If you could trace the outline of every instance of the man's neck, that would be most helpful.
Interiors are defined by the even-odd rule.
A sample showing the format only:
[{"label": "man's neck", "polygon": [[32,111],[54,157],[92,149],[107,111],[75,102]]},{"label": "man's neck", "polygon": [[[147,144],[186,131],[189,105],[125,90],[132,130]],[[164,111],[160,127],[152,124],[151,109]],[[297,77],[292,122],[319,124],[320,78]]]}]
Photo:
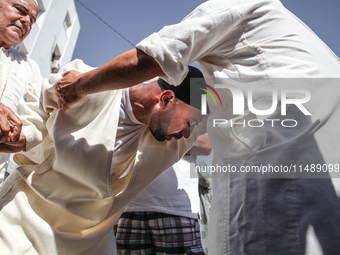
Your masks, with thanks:
[{"label": "man's neck", "polygon": [[147,125],[149,124],[153,108],[157,104],[158,100],[158,89],[160,89],[156,83],[156,85],[151,83],[152,84],[139,84],[129,88],[129,93],[130,101],[133,111],[134,114],[138,121],[142,122],[142,123]]},{"label": "man's neck", "polygon": [[134,115],[135,115],[136,119],[144,124],[147,124],[149,118],[147,109],[145,107],[145,101],[144,96],[145,90],[144,86],[138,85],[129,88],[129,93],[130,101]]}]

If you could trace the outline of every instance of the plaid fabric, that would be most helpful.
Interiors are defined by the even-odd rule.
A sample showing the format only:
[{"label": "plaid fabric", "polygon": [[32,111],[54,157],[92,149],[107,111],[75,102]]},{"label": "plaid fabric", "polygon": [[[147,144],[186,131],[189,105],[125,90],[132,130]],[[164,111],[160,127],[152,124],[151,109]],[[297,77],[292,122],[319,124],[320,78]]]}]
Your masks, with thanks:
[{"label": "plaid fabric", "polygon": [[130,255],[138,254],[142,255],[153,254],[192,254],[203,255],[205,254],[202,247],[198,220],[189,218],[154,212],[128,212],[123,213],[118,223],[116,238],[118,251],[118,254]]}]

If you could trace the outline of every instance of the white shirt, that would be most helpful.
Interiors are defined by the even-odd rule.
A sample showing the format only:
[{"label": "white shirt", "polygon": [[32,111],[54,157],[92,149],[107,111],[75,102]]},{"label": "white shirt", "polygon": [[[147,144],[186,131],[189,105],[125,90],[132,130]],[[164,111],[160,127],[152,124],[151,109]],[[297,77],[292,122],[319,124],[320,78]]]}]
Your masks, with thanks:
[{"label": "white shirt", "polygon": [[[113,157],[111,169],[112,174],[117,168],[125,163],[131,157],[131,153],[136,151],[138,145],[139,139],[136,137],[140,137],[144,130],[146,125],[137,120],[133,112],[130,100],[129,93],[129,89],[122,89],[122,96],[120,108],[119,119],[117,130],[116,141],[115,147],[113,153]],[[127,172],[123,173],[127,175]]]},{"label": "white shirt", "polygon": [[124,209],[125,212],[142,211],[154,211],[174,215],[197,219],[197,216],[200,211],[198,188],[198,176],[190,176],[190,163],[195,163],[195,157],[187,155],[162,174],[143,190],[131,201],[127,205]]}]

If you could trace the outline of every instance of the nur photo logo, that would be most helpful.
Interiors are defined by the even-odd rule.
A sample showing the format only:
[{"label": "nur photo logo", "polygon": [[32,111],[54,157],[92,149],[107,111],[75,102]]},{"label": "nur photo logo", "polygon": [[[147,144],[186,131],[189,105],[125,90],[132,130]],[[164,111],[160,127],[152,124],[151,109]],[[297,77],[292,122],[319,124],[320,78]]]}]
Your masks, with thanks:
[{"label": "nur photo logo", "polygon": [[222,108],[223,104],[220,93],[217,93],[216,89],[226,89],[232,97],[232,111],[233,115],[245,115],[247,110],[260,118],[249,120],[246,124],[245,120],[238,122],[227,119],[213,119],[213,127],[229,123],[232,125],[240,125],[252,127],[262,127],[265,122],[270,122],[272,127],[274,127],[274,123],[280,122],[283,127],[294,127],[298,125],[298,121],[295,119],[272,119],[270,118],[264,119],[260,116],[269,116],[273,114],[277,111],[278,106],[280,106],[280,111],[281,117],[287,115],[287,109],[292,106],[301,111],[303,115],[308,116],[312,115],[304,105],[311,100],[311,93],[307,89],[299,88],[281,88],[280,90],[276,88],[272,88],[268,91],[266,91],[267,96],[271,104],[266,105],[268,109],[256,109],[254,96],[255,90],[248,88],[245,92],[238,87],[232,85],[222,84],[217,84],[213,87],[204,83],[199,83],[206,87],[197,87],[208,94],[201,94],[201,114],[206,116],[208,106],[207,99],[207,95],[209,95],[216,106],[218,103],[216,99],[217,98]]}]

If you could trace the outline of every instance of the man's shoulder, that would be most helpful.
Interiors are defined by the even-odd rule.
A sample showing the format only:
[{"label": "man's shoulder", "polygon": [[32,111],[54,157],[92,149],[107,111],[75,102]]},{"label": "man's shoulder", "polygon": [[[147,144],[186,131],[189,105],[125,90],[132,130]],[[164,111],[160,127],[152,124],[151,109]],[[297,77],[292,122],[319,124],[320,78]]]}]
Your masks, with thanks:
[{"label": "man's shoulder", "polygon": [[37,66],[37,64],[34,60],[30,58],[25,54],[16,49],[12,46],[8,49],[4,51],[7,51],[9,55],[7,56],[10,56],[12,61],[15,61],[21,63],[27,62],[28,63],[31,65]]},{"label": "man's shoulder", "polygon": [[21,60],[26,61],[30,58],[28,56],[16,49],[14,49],[16,48],[12,46],[8,49],[4,49],[4,51],[7,51],[12,58],[15,58],[13,59],[19,61]]},{"label": "man's shoulder", "polygon": [[[39,78],[40,76],[40,70],[38,64],[34,60],[30,58],[25,54],[23,53],[11,46],[9,49],[5,50],[7,54],[6,54],[10,59],[14,70],[17,70],[17,74],[20,76],[26,76],[26,79],[31,80],[35,80]],[[32,77],[32,78],[27,77],[27,72],[29,72]]]},{"label": "man's shoulder", "polygon": [[226,1],[224,0],[210,0],[205,2],[204,2],[195,8],[195,10],[188,15],[185,19],[190,18],[198,18],[202,16],[209,15],[215,15],[213,14],[223,15],[223,13],[229,13],[230,10],[236,8],[239,12],[243,13],[243,10],[250,15],[251,11],[265,5],[272,4],[276,4],[280,3],[279,1],[267,0],[230,0]]}]

